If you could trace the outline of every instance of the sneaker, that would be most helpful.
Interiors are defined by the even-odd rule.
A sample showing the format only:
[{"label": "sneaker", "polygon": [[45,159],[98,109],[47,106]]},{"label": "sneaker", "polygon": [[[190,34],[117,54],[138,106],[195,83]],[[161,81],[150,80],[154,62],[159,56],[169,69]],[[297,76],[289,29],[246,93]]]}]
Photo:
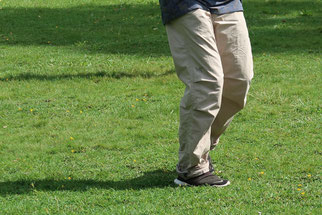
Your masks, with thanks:
[{"label": "sneaker", "polygon": [[207,185],[217,187],[224,187],[229,185],[230,183],[228,180],[222,179],[219,177],[210,172],[208,172],[199,176],[189,179],[186,180],[180,177],[180,175],[176,180],[175,178],[174,183],[180,186],[202,186]]}]

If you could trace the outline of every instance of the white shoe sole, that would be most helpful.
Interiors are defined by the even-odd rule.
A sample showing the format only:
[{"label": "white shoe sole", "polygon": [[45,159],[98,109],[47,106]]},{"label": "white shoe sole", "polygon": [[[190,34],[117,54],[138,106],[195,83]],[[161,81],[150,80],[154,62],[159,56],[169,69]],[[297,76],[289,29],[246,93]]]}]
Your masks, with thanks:
[{"label": "white shoe sole", "polygon": [[[195,186],[193,185],[192,185],[177,179],[175,179],[174,182],[176,184],[179,186]],[[212,187],[224,187],[230,185],[230,181],[227,181],[227,183],[223,185],[212,185]]]},{"label": "white shoe sole", "polygon": [[187,183],[177,179],[175,179],[174,182],[176,184],[179,186],[191,186],[191,185]]}]

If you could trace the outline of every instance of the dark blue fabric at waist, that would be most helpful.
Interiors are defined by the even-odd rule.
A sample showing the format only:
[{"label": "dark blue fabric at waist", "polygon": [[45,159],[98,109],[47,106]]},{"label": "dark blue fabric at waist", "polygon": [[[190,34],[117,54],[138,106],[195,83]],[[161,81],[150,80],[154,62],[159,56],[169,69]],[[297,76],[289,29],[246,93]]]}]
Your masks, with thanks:
[{"label": "dark blue fabric at waist", "polygon": [[221,14],[230,13],[243,10],[241,0],[159,0],[160,4],[162,19],[164,25],[179,17],[193,10],[198,9],[203,9],[215,14]]}]

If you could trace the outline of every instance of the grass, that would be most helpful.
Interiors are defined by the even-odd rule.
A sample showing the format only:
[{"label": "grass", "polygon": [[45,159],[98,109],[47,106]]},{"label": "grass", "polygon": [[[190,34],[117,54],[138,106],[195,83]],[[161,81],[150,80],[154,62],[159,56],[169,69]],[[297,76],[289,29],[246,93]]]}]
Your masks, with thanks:
[{"label": "grass", "polygon": [[244,1],[245,13],[253,46],[255,74],[246,109],[239,114],[221,140],[221,144],[212,154],[218,174],[231,180],[232,185],[223,189],[211,189],[207,187],[187,188],[176,188],[172,182],[176,175],[174,171],[177,160],[178,103],[185,87],[176,77],[167,42],[166,33],[161,21],[158,3],[154,0],[58,0],[54,1],[26,0],[2,0],[0,7],[0,214],[259,214],[321,214],[321,208],[321,93],[321,1],[311,0],[252,0]]}]

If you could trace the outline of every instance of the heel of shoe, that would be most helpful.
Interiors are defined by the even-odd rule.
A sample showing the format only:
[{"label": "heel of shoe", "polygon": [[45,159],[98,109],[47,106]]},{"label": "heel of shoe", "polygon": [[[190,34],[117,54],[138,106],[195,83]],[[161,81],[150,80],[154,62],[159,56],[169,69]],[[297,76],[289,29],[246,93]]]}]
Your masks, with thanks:
[{"label": "heel of shoe", "polygon": [[189,184],[178,179],[175,179],[174,182],[176,185],[181,186],[189,186]]}]

